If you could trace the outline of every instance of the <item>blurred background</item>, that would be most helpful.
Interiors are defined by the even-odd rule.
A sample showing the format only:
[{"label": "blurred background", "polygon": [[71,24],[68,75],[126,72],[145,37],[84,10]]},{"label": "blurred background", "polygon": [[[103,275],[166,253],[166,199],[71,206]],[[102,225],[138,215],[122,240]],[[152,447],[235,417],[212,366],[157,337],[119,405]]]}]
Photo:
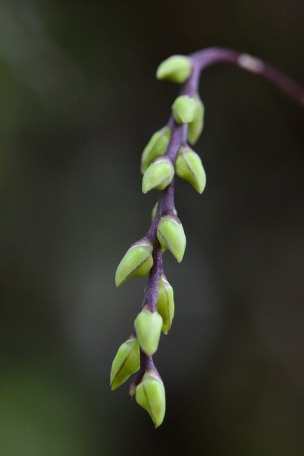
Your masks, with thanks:
[{"label": "blurred background", "polygon": [[304,83],[303,44],[303,0],[242,0],[125,2],[90,1],[0,0],[0,210],[1,214],[0,427],[0,456],[101,456],[169,454],[219,456],[298,456],[304,453],[304,338],[303,334],[304,302],[304,149],[303,108],[263,80],[232,67],[220,65],[209,68],[201,79],[201,95],[206,107],[205,131],[196,146],[207,172],[207,187],[202,197],[184,182],[177,182],[176,206],[188,238],[186,255],[180,266],[166,254],[165,271],[175,290],[176,316],[169,336],[163,337],[155,361],[167,389],[167,413],[163,426],[155,431],[147,413],[128,400],[126,384],[111,394],[109,387],[110,365],[118,347],[128,336],[141,305],[145,279],[133,280],[116,290],[114,284],[115,269],[129,245],[146,234],[157,193],[141,194],[140,155],[150,136],[166,122],[179,87],[155,79],[156,66],[171,54],[185,54],[210,46],[227,46],[261,57]]}]

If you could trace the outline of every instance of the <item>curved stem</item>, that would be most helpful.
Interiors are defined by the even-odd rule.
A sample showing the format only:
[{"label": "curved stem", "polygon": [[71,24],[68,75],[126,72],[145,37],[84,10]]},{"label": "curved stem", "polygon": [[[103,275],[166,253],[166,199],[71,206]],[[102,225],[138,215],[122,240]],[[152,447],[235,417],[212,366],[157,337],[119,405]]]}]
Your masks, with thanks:
[{"label": "curved stem", "polygon": [[[194,53],[189,56],[193,63],[194,68],[193,73],[196,77],[194,82],[197,82],[199,76],[207,67],[216,63],[226,63],[234,65],[242,69],[262,77],[290,96],[296,101],[303,105],[304,105],[304,88],[297,82],[278,69],[262,60],[245,53],[241,53],[234,50],[223,48],[210,48],[205,50],[199,51]],[[189,80],[187,89],[190,93],[192,90],[191,83]]]},{"label": "curved stem", "polygon": [[[198,92],[199,80],[202,73],[208,66],[218,63],[228,63],[262,77],[270,82],[302,105],[304,105],[304,90],[302,86],[284,73],[265,62],[252,56],[229,49],[223,48],[209,48],[189,55],[192,63],[192,72],[189,78],[181,88],[180,95],[186,95],[193,97]],[[143,305],[147,306],[151,312],[155,312],[158,292],[158,285],[160,276],[163,271],[162,256],[162,250],[157,239],[157,227],[161,216],[174,213],[174,179],[167,188],[159,193],[157,212],[146,236],[153,244],[153,257],[154,263],[149,275],[148,283],[145,291]],[[171,130],[171,136],[169,144],[165,154],[174,164],[179,147],[186,144],[188,127],[187,124],[179,125],[171,115],[168,121],[168,125]],[[135,386],[142,378],[144,371],[152,367],[155,369],[152,358],[141,351],[141,368],[134,382]]]}]

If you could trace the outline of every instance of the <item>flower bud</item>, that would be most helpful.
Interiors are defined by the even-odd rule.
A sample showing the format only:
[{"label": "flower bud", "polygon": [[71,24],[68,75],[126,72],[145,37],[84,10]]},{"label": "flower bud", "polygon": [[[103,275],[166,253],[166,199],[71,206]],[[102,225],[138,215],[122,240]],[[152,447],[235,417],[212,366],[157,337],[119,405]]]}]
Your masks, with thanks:
[{"label": "flower bud", "polygon": [[167,249],[171,252],[178,262],[181,262],[184,255],[186,244],[186,237],[184,232],[183,227],[180,221],[176,216],[172,215],[167,215],[161,217],[157,230],[157,237],[162,247]]},{"label": "flower bud", "polygon": [[204,106],[198,94],[195,98],[195,109],[193,121],[188,124],[188,128],[187,137],[190,144],[195,144],[199,138],[203,129],[204,121]]},{"label": "flower bud", "polygon": [[141,172],[144,173],[153,160],[161,156],[165,153],[169,143],[171,132],[170,128],[166,126],[160,130],[153,134],[150,140],[146,146],[142,154],[141,161]]},{"label": "flower bud", "polygon": [[158,202],[156,202],[153,208],[151,213],[151,217],[152,221],[153,221],[156,215],[157,210],[158,206]]},{"label": "flower bud", "polygon": [[194,188],[197,192],[202,193],[206,185],[206,175],[200,157],[193,150],[188,147],[180,147],[177,157],[175,167],[177,175],[181,178],[189,182]]},{"label": "flower bud", "polygon": [[150,312],[147,308],[143,308],[143,309],[137,316],[134,323],[136,334],[139,344],[141,348],[147,355],[151,356],[157,351],[163,322],[161,316],[156,312]]},{"label": "flower bud", "polygon": [[158,291],[157,306],[157,310],[163,319],[163,323],[162,330],[165,335],[167,335],[171,327],[174,316],[175,309],[174,302],[174,295],[172,286],[169,283],[163,273],[160,278]]},{"label": "flower bud", "polygon": [[166,406],[165,389],[162,381],[158,375],[153,371],[149,371],[144,374],[142,381],[136,388],[135,398],[137,403],[147,411],[151,417],[154,423],[155,427],[161,426],[165,415]]},{"label": "flower bud", "polygon": [[168,80],[172,82],[178,83],[182,83],[186,81],[189,77],[192,70],[192,66],[191,61],[188,57],[179,55],[175,55],[170,57],[161,63],[158,68],[156,74],[157,79],[163,79]]},{"label": "flower bud", "polygon": [[139,345],[137,340],[133,335],[125,342],[120,346],[114,359],[112,365],[110,377],[110,385],[112,390],[114,390],[124,383],[129,377],[139,369],[140,365],[140,354]]},{"label": "flower bud", "polygon": [[172,112],[175,119],[177,123],[181,124],[185,123],[189,123],[193,121],[196,107],[196,103],[194,99],[186,95],[182,95],[175,99],[175,100],[172,106]]},{"label": "flower bud", "polygon": [[143,276],[148,274],[153,264],[153,260],[152,256],[153,246],[151,242],[145,238],[137,242],[130,247],[122,259],[117,268],[115,278],[115,283],[117,287],[118,287],[127,280],[132,277]]},{"label": "flower bud", "polygon": [[170,159],[166,157],[162,157],[153,161],[144,173],[142,183],[142,189],[143,193],[146,193],[152,189],[162,190],[166,188],[171,182],[173,178],[175,172],[174,167]]}]

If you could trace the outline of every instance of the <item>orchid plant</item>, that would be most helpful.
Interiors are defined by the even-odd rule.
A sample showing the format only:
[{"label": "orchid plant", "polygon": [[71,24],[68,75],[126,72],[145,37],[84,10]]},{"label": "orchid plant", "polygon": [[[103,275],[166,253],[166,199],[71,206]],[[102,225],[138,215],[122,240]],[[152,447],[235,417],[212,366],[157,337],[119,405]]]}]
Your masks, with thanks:
[{"label": "orchid plant", "polygon": [[120,346],[112,364],[110,379],[110,386],[113,391],[125,382],[131,375],[136,374],[130,386],[129,393],[130,398],[135,397],[136,402],[148,412],[156,428],[163,422],[166,407],[165,390],[162,380],[153,362],[153,356],[158,348],[161,332],[167,335],[171,327],[174,316],[174,296],[173,289],[165,274],[163,266],[163,254],[167,250],[175,257],[178,262],[182,261],[186,246],[186,238],[182,224],[177,215],[174,202],[174,181],[176,176],[189,182],[197,192],[203,193],[206,183],[206,174],[200,157],[192,148],[202,133],[204,121],[204,106],[198,92],[200,76],[207,67],[216,63],[228,63],[262,77],[267,80],[304,106],[304,90],[299,84],[274,67],[257,58],[225,48],[209,48],[186,56],[176,55],[169,58],[160,64],[156,73],[158,79],[171,81],[182,85],[180,91],[172,106],[171,114],[166,125],[153,134],[141,156],[142,188],[143,193],[158,189],[158,200],[152,212],[152,224],[144,237],[130,246],[117,268],[115,280],[117,288],[130,278],[149,275],[144,294],[141,310],[135,319],[133,331],[128,339]]}]

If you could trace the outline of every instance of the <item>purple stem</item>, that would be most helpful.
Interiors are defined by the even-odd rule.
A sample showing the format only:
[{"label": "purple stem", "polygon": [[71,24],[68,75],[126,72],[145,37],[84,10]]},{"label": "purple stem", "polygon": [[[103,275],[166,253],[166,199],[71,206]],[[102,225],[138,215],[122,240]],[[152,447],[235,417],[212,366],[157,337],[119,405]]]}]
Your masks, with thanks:
[{"label": "purple stem", "polygon": [[200,75],[204,69],[213,64],[218,63],[226,63],[231,64],[262,77],[267,80],[301,104],[304,105],[304,88],[297,82],[276,68],[260,59],[247,54],[224,48],[210,48],[205,50],[196,52],[189,56],[193,63],[193,71],[192,76],[185,85],[186,87],[186,92],[194,94],[197,89],[197,83]]},{"label": "purple stem", "polygon": [[148,283],[144,295],[143,303],[143,307],[146,307],[151,313],[156,312],[156,308],[158,292],[158,287],[160,276],[163,271],[162,256],[162,249],[158,242],[158,246],[154,247],[153,254],[153,265],[150,271]]},{"label": "purple stem", "polygon": [[[226,63],[231,64],[262,77],[267,80],[301,104],[304,105],[304,89],[294,80],[272,66],[257,58],[233,50],[222,48],[210,48],[188,55],[192,62],[192,72],[189,78],[181,88],[180,95],[187,95],[192,97],[198,92],[199,80],[202,72],[209,66],[216,63]],[[157,210],[153,221],[146,236],[153,244],[153,257],[154,263],[149,275],[148,283],[144,295],[143,306],[146,306],[152,312],[156,312],[156,307],[158,291],[158,285],[160,276],[163,272],[162,255],[162,249],[159,244],[157,237],[157,227],[161,216],[174,213],[174,178],[170,185],[165,190],[160,191]],[[178,125],[171,114],[167,124],[171,129],[171,138],[165,155],[175,164],[176,157],[179,147],[186,145],[188,124]],[[148,369],[155,369],[152,357],[147,355],[141,349],[141,369],[137,375],[132,385],[136,385],[140,382],[144,372]]]},{"label": "purple stem", "polygon": [[129,398],[132,399],[135,393],[136,388],[139,383],[141,382],[144,375],[146,371],[152,371],[157,375],[161,378],[154,364],[152,356],[148,356],[146,353],[141,350],[140,351],[140,369],[136,374],[131,384],[130,383],[129,394]]}]

